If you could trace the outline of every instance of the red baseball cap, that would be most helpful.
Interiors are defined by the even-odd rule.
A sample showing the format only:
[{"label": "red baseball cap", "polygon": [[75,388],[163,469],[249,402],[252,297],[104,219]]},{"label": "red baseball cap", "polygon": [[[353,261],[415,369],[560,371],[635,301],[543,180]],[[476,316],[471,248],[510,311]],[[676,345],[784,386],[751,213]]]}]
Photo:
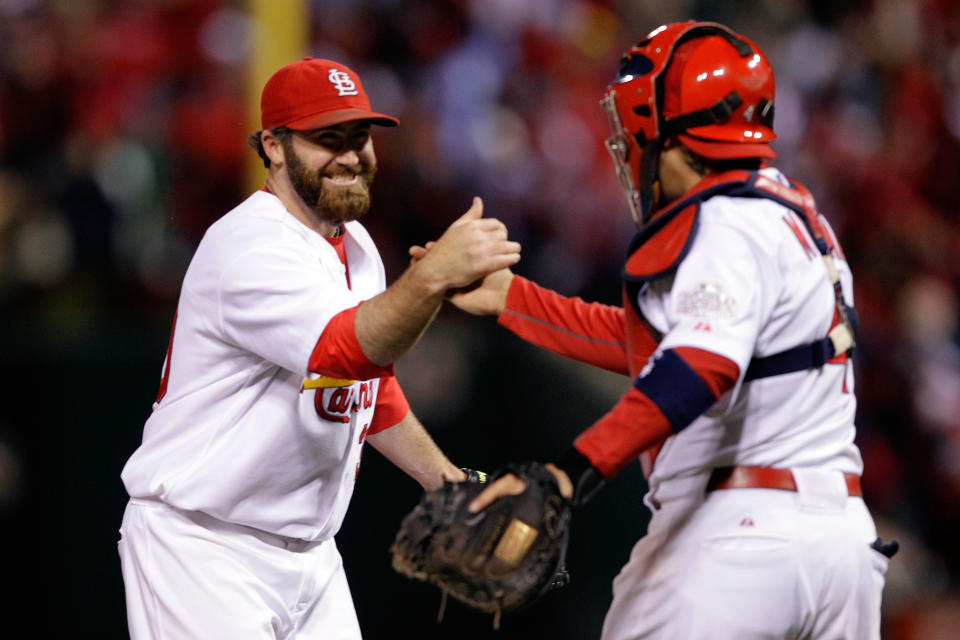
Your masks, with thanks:
[{"label": "red baseball cap", "polygon": [[374,123],[385,126],[396,126],[399,121],[394,117],[372,111],[369,99],[356,73],[344,65],[333,61],[308,57],[282,67],[267,80],[261,95],[261,125],[264,130],[282,126],[295,130],[312,130],[354,120],[370,120]]}]

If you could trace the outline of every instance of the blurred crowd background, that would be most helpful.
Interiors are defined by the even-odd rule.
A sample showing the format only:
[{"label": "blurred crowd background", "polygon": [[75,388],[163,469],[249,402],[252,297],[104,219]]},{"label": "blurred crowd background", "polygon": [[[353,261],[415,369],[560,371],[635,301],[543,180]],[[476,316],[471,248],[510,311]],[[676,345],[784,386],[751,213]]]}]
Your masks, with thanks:
[{"label": "blurred crowd background", "polygon": [[[624,49],[661,23],[690,18],[718,20],[753,38],[770,58],[776,73],[777,165],[810,187],[837,232],[854,271],[862,334],[857,353],[858,441],[865,459],[864,491],[884,537],[897,537],[904,548],[891,564],[884,604],[884,637],[899,640],[952,638],[960,626],[960,333],[960,3],[949,0],[308,0],[307,55],[339,59],[358,71],[377,109],[400,117],[399,129],[374,131],[380,166],[367,225],[381,250],[390,281],[404,269],[407,246],[435,237],[479,195],[525,247],[516,271],[569,295],[618,304],[620,268],[633,227],[603,143],[608,127],[597,103]],[[244,86],[257,26],[245,2],[221,0],[0,0],[0,343],[5,381],[0,423],[0,528],[4,589],[0,630],[23,624],[45,638],[123,638],[126,632],[116,539],[126,497],[118,473],[137,444],[156,389],[180,281],[203,230],[258,186],[244,139],[251,128]],[[611,405],[626,383],[536,351],[494,325],[448,309],[396,371],[417,413],[456,463],[489,470],[511,460],[555,455]],[[644,528],[643,476],[631,466],[574,523],[570,586],[490,633],[489,619],[449,605],[445,622],[435,623],[439,594],[392,574],[387,551],[400,519],[418,498],[418,488],[376,454],[369,453],[344,530],[338,538],[366,636],[595,638],[610,598],[610,582]]]}]

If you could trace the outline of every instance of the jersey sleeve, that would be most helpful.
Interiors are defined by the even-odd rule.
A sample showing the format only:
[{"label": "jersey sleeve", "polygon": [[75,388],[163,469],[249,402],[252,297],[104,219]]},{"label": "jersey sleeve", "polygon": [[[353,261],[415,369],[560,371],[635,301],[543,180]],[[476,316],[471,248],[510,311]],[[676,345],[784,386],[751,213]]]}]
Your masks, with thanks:
[{"label": "jersey sleeve", "polygon": [[614,408],[578,437],[573,446],[605,477],[612,477],[628,462],[645,450],[680,432],[707,410],[726,392],[733,388],[751,360],[760,327],[770,313],[774,302],[778,269],[769,256],[736,228],[720,221],[702,225],[690,251],[672,278],[653,282],[640,297],[641,305],[658,317],[664,336],[646,365]]},{"label": "jersey sleeve", "polygon": [[753,355],[760,330],[772,312],[780,286],[777,281],[779,270],[774,258],[734,226],[717,222],[703,225],[690,252],[678,268],[663,307],[666,329],[659,345],[661,351],[678,347],[692,347],[723,356],[736,364],[741,372],[745,372]]},{"label": "jersey sleeve", "polygon": [[355,318],[359,305],[345,310],[337,314],[328,323],[313,349],[308,364],[308,371],[336,378],[367,380],[373,378],[393,375],[393,364],[381,367],[371,362],[363,351],[356,335]]},{"label": "jersey sleeve", "polygon": [[722,356],[698,349],[681,348],[659,351],[652,357],[649,365],[638,375],[631,388],[610,411],[576,439],[574,446],[600,474],[607,478],[615,476],[623,466],[642,452],[685,428],[702,413],[710,408],[726,391],[733,387],[739,376],[739,369],[735,363]]},{"label": "jersey sleeve", "polygon": [[410,412],[410,405],[395,377],[389,376],[380,379],[379,389],[373,418],[368,431],[369,435],[376,434],[397,424]]},{"label": "jersey sleeve", "polygon": [[507,297],[505,309],[498,317],[498,323],[528,342],[579,361],[626,375],[628,370],[623,308],[596,303],[588,303],[579,298],[563,296],[519,276],[514,276]]},{"label": "jersey sleeve", "polygon": [[359,304],[362,300],[334,277],[315,259],[305,259],[282,245],[257,247],[236,257],[223,271],[218,292],[219,321],[225,338],[243,348],[290,371],[305,375],[308,369],[308,362],[319,338],[332,318],[341,312]]}]

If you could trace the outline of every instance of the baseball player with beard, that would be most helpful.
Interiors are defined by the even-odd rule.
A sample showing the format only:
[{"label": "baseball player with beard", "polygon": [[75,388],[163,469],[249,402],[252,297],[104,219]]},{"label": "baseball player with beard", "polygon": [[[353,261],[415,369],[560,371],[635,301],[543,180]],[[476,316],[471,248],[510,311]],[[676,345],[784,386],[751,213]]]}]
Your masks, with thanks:
[{"label": "baseball player with beard", "polygon": [[415,343],[439,309],[446,291],[518,262],[520,245],[509,240],[503,223],[483,217],[480,199],[446,230],[429,256],[410,266],[389,288],[376,247],[358,219],[367,212],[376,162],[370,125],[396,126],[397,119],[373,111],[357,74],[338,62],[308,58],[279,69],[264,86],[261,103],[262,128],[250,140],[269,170],[265,186],[212,225],[200,243],[184,279],[154,410],[145,424],[142,443],[123,468],[122,479],[130,497],[121,525],[119,542],[130,632],[132,638],[359,639],[360,631],[335,540],[351,497],[364,443],[369,442],[426,489],[466,476],[444,456],[415,417],[393,375],[392,364]]},{"label": "baseball player with beard", "polygon": [[[766,58],[752,41],[716,23],[685,22],[661,26],[625,53],[617,76],[602,99],[613,132],[607,142],[639,230],[630,245],[623,273],[623,305],[617,308],[565,297],[505,270],[488,275],[479,288],[453,294],[453,303],[474,314],[497,314],[499,323],[528,341],[561,354],[629,376],[632,383],[612,410],[584,431],[551,468],[563,489],[578,505],[632,460],[640,458],[650,486],[644,500],[653,513],[647,530],[613,584],[613,599],[601,633],[605,640],[646,638],[695,639],[879,638],[881,595],[887,563],[897,545],[880,541],[861,494],[862,459],[855,443],[854,375],[850,360],[856,333],[851,274],[836,238],[805,187],[768,164],[773,139],[774,76]],[[490,485],[470,506],[475,513],[500,496],[523,491],[523,481],[510,474]],[[414,258],[426,259],[436,246],[411,248]]]}]

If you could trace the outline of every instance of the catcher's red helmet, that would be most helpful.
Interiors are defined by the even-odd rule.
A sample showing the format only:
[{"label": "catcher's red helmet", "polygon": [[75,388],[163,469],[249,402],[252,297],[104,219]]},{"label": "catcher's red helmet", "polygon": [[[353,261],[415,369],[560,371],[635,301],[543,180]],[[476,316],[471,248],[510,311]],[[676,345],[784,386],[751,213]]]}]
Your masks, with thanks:
[{"label": "catcher's red helmet", "polygon": [[752,41],[717,23],[690,21],[661,26],[623,54],[617,78],[607,88],[602,104],[608,115],[612,134],[607,143],[636,222],[642,224],[655,207],[654,186],[658,158],[662,142],[673,135],[698,155],[715,159],[776,157],[768,143],[776,138],[772,128],[775,86],[773,73],[767,58]]}]

